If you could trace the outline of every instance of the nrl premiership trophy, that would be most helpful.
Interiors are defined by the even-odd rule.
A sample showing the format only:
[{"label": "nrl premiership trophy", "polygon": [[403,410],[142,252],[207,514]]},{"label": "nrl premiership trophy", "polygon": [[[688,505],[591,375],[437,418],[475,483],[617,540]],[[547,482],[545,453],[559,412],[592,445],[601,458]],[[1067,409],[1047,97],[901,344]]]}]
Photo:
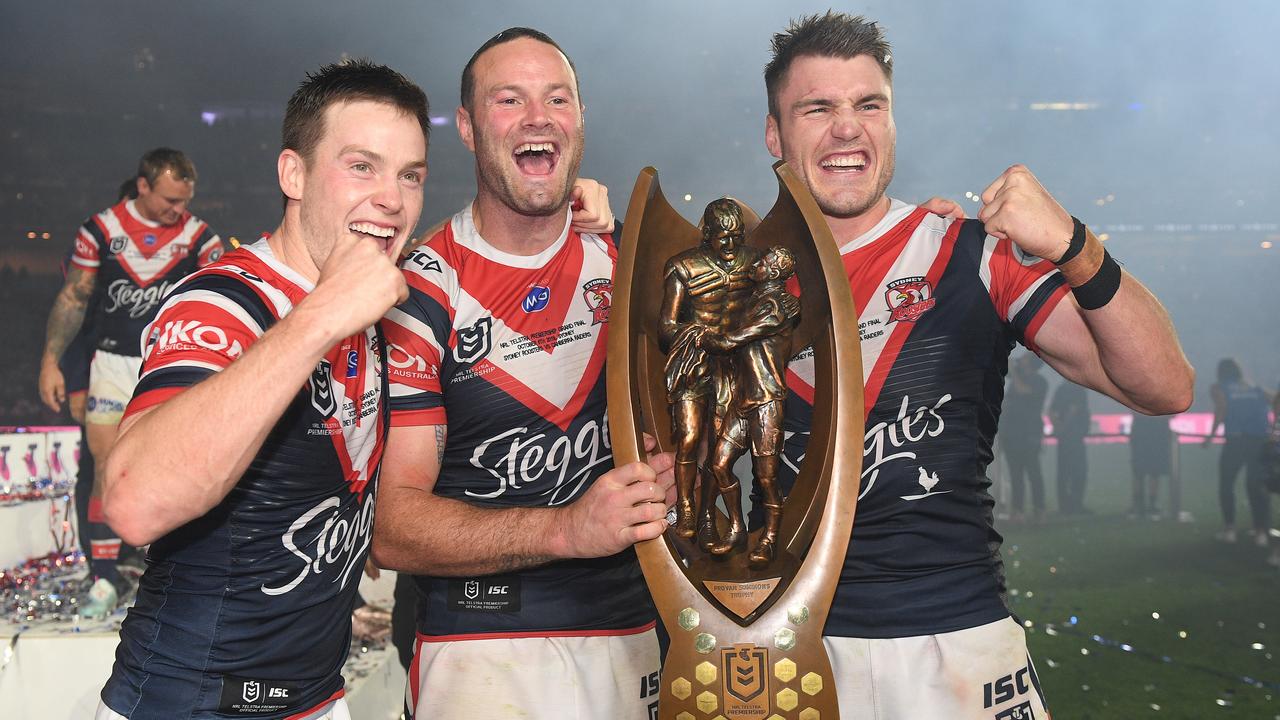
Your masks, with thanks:
[{"label": "nrl premiership trophy", "polygon": [[[658,689],[658,717],[667,720],[833,720],[839,717],[833,676],[821,637],[852,527],[861,466],[863,429],[862,369],[856,315],[844,267],[823,216],[801,181],[780,161],[778,200],[763,220],[738,201],[725,197],[707,205],[699,228],[684,220],[663,197],[653,168],[641,171],[628,209],[615,277],[608,356],[609,418],[615,461],[623,464],[643,459],[641,433],[656,437],[660,450],[675,452],[677,497],[673,524],[663,538],[639,544],[636,549],[656,606],[672,639]],[[777,479],[783,441],[786,363],[798,350],[813,347],[816,374],[812,433],[792,489],[784,500]],[[734,473],[735,462],[749,452],[764,523],[750,532],[744,519],[744,481]]]}]

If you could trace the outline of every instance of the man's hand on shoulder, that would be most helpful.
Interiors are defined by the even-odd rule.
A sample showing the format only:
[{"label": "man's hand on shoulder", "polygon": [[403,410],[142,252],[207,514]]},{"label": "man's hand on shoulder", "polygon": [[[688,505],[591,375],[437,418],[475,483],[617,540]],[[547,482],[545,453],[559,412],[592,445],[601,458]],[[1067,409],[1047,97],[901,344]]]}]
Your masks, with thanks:
[{"label": "man's hand on shoulder", "polygon": [[579,178],[575,182],[571,192],[570,201],[572,212],[572,227],[579,232],[599,234],[611,233],[614,228],[614,216],[609,204],[607,187],[594,180]]}]

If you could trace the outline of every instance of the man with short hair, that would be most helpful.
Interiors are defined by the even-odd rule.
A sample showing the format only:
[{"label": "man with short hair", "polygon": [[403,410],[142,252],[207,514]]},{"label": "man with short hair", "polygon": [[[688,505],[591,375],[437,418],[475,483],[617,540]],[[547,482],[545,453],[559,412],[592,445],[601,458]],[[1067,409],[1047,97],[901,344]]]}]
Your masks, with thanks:
[{"label": "man with short hair", "polygon": [[308,720],[348,718],[341,672],[350,644],[350,614],[369,544],[388,418],[387,352],[378,320],[408,292],[396,262],[422,210],[429,121],[426,96],[412,81],[384,66],[357,61],[324,67],[306,79],[288,103],[277,170],[286,208],[277,231],[192,275],[171,293],[147,332],[141,379],[121,425],[120,440],[106,462],[104,510],[127,543],[152,545],[136,602],[125,619],[111,677],[102,692],[98,720],[248,716]]},{"label": "man with short hair", "polygon": [[[148,151],[140,159],[132,194],[85,221],[79,229],[65,283],[50,312],[39,379],[40,398],[56,412],[67,398],[66,383],[58,362],[85,322],[86,311],[93,306],[95,316],[88,321],[96,330],[96,351],[92,357],[84,420],[89,451],[98,460],[106,457],[114,442],[120,419],[137,381],[140,364],[138,338],[168,291],[184,277],[222,256],[223,243],[207,224],[186,209],[195,192],[196,171],[192,162],[180,151],[162,147]],[[103,521],[101,509],[102,478],[99,464],[95,473],[87,532],[91,538],[91,575],[97,577],[80,614],[100,617],[114,610],[120,588],[117,564],[122,542]]]},{"label": "man with short hair", "polygon": [[[1192,374],[1166,313],[1152,294],[1115,263],[1088,230],[1065,211],[1024,166],[1012,166],[984,191],[978,220],[953,221],[886,196],[894,170],[895,140],[891,49],[875,22],[830,11],[801,19],[773,38],[773,58],[764,71],[769,100],[765,145],[802,178],[826,217],[850,275],[862,342],[866,416],[865,454],[856,522],[825,632],[840,702],[848,713],[875,707],[877,719],[1047,717],[1021,628],[1004,601],[1005,588],[985,468],[989,464],[1009,352],[1017,341],[1035,351],[1066,378],[1097,390],[1143,413],[1180,412],[1192,402]],[[799,465],[807,444],[814,385],[814,355],[806,349],[791,362],[784,469]]]},{"label": "man with short hair", "polygon": [[425,720],[484,717],[649,719],[655,703],[659,657],[654,610],[631,545],[662,534],[672,484],[669,455],[613,469],[604,400],[606,333],[616,251],[612,238],[571,228],[571,189],[583,152],[583,116],[574,66],[551,38],[536,30],[512,27],[484,43],[464,68],[457,123],[463,143],[476,154],[477,192],[474,201],[428,238],[403,264],[411,297],[387,316],[393,410],[373,550],[377,565],[418,574],[418,645],[406,695],[411,714]]}]

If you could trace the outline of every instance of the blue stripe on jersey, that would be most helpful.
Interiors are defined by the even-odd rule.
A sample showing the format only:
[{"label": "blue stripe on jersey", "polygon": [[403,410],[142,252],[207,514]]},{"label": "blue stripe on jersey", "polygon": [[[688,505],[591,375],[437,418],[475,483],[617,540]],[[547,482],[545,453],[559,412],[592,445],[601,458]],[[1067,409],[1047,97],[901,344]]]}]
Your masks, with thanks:
[{"label": "blue stripe on jersey", "polygon": [[140,396],[145,393],[155,390],[169,388],[182,388],[189,387],[215,373],[212,369],[178,365],[160,368],[149,373],[140,380],[135,390],[135,396]]},{"label": "blue stripe on jersey", "polygon": [[1024,338],[1027,329],[1051,295],[1066,282],[1064,276],[1059,273],[1048,275],[1032,294],[1025,306],[1016,314],[1011,323],[1016,330],[1020,338]]},{"label": "blue stripe on jersey", "polygon": [[242,279],[218,273],[202,273],[193,276],[178,288],[178,295],[194,290],[206,290],[223,296],[232,301],[249,315],[264,332],[277,322],[274,309],[256,292],[249,287]]},{"label": "blue stripe on jersey", "polygon": [[99,224],[94,218],[89,218],[82,226],[98,244],[99,254],[99,260],[101,260],[103,253],[108,252],[108,244],[106,236]]}]

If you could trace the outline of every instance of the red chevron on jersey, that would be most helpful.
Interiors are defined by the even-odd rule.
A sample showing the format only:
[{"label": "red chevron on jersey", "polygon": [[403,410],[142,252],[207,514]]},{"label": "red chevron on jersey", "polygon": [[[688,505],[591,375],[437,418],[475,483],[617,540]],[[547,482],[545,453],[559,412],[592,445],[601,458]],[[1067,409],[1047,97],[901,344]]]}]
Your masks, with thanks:
[{"label": "red chevron on jersey", "polygon": [[119,203],[86,220],[77,234],[72,261],[74,265],[95,274],[93,305],[98,308],[99,316],[94,319],[98,336],[98,349],[135,356],[139,353],[139,336],[166,295],[181,278],[219,258],[223,249],[221,241],[204,222],[186,212],[173,225],[160,225],[142,218],[132,200]]},{"label": "red chevron on jersey", "polygon": [[[403,265],[410,288],[440,307],[442,325],[447,317],[448,327],[433,327],[425,314],[393,310],[387,317],[395,327],[387,331],[402,367],[392,366],[393,395],[416,391],[442,392],[441,383],[464,383],[478,376],[564,430],[576,419],[601,374],[606,352],[607,314],[615,253],[613,246],[594,235],[579,235],[567,228],[559,240],[537,256],[516,256],[500,252],[483,241],[475,230],[469,211],[464,211],[417,250]],[[457,369],[442,379],[441,364]]]}]

